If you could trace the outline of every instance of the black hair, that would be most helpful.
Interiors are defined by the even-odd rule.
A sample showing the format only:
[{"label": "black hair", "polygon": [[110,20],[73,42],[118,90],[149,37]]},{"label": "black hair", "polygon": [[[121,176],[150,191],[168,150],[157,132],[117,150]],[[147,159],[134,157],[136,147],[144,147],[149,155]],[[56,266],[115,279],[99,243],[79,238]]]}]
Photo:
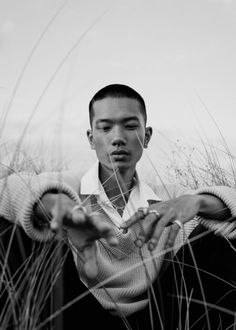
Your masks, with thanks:
[{"label": "black hair", "polygon": [[140,110],[143,116],[145,124],[145,126],[147,121],[146,106],[144,100],[140,94],[130,87],[126,85],[120,84],[110,84],[112,85],[108,85],[101,89],[94,95],[89,104],[89,119],[91,127],[92,127],[92,121],[94,113],[93,105],[96,101],[101,100],[107,97],[120,98],[125,97],[133,99],[138,101],[140,105]]}]

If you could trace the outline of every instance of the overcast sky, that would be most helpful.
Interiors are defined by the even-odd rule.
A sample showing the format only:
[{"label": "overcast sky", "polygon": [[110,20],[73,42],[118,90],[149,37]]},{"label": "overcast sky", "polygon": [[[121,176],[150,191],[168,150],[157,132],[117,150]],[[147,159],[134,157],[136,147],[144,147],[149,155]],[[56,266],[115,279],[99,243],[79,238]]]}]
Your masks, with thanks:
[{"label": "overcast sky", "polygon": [[236,0],[120,0],[70,0],[66,1],[52,0],[0,0],[0,73],[1,141],[19,140],[24,133],[24,141],[52,143],[58,142],[74,164],[83,153],[87,146],[85,133],[88,126],[88,104],[95,91],[110,83],[125,83],[134,88],[144,96],[148,111],[148,121],[154,128],[155,133],[151,147],[155,150],[159,147],[164,153],[165,147],[163,140],[190,142],[195,143],[199,138],[205,136],[219,144],[220,138],[213,117],[234,154],[236,145],[235,123],[236,89]]}]

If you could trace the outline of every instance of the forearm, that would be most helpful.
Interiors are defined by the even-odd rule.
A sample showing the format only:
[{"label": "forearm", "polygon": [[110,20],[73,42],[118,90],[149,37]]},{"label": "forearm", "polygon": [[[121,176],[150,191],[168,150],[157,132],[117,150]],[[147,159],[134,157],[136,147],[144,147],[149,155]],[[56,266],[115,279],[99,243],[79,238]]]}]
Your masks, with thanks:
[{"label": "forearm", "polygon": [[195,195],[199,202],[199,210],[198,215],[205,218],[209,219],[226,220],[231,217],[231,213],[229,209],[223,201],[219,198],[213,195],[207,194],[198,194],[200,195]]},{"label": "forearm", "polygon": [[215,234],[226,237],[229,239],[235,239],[236,237],[235,221],[236,217],[236,192],[235,188],[228,187],[222,186],[217,186],[213,187],[204,187],[199,189],[194,193],[200,197],[201,205],[198,213],[200,222],[202,224],[209,229],[215,232]]},{"label": "forearm", "polygon": [[33,210],[36,203],[40,200],[43,195],[52,190],[56,190],[64,193],[75,203],[79,203],[80,201],[79,197],[76,192],[71,186],[59,179],[54,175],[50,173],[47,175],[39,175],[39,176],[31,174],[20,173],[17,175],[12,175],[0,181],[0,215],[7,220],[21,225],[29,236],[33,239],[43,241],[51,239],[52,235],[51,231],[45,226],[35,225],[34,218],[34,211]]},{"label": "forearm", "polygon": [[50,222],[52,217],[51,210],[55,204],[57,193],[53,193],[49,192],[45,193],[38,201],[37,200],[33,208],[32,219],[34,226],[39,227],[49,227]]},{"label": "forearm", "polygon": [[60,206],[62,208],[65,203],[66,203],[69,208],[70,205],[71,209],[76,205],[76,204],[74,200],[73,200],[67,195],[63,193],[59,193],[55,191],[53,192],[49,191],[51,192],[46,192],[40,199],[40,200],[35,203],[33,210],[33,217],[35,220],[36,224],[43,225],[49,225],[50,222],[53,216],[53,212],[55,212],[56,207],[59,211]]}]

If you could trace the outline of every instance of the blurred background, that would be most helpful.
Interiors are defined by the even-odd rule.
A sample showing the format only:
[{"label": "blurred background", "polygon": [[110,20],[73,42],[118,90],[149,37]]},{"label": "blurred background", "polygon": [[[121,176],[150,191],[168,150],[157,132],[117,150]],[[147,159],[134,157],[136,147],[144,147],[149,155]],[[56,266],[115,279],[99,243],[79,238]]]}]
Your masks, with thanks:
[{"label": "blurred background", "polygon": [[82,166],[85,170],[96,157],[89,147],[85,133],[89,126],[88,115],[88,103],[97,90],[111,83],[125,83],[136,89],[145,98],[148,114],[148,124],[154,127],[154,136],[141,166],[147,173],[150,169],[157,170],[161,178],[168,177],[170,168],[187,159],[200,160],[201,164],[208,156],[201,158],[202,153],[209,147],[211,152],[217,153],[217,159],[223,167],[230,167],[229,154],[232,159],[236,149],[235,119],[236,93],[236,37],[236,0],[230,0],[98,0],[70,0],[66,1],[52,0],[0,0],[0,115],[1,161],[4,165],[9,167],[18,150],[18,157],[33,159],[37,163],[43,156],[46,163],[55,164],[74,169]]}]

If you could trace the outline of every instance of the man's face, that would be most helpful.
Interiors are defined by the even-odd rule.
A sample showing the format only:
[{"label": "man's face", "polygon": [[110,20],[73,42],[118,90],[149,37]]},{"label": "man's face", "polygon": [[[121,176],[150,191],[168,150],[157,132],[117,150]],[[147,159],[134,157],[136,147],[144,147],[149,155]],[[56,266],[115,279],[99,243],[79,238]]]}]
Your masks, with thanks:
[{"label": "man's face", "polygon": [[142,155],[145,137],[149,141],[151,134],[151,128],[145,128],[145,124],[143,116],[140,110],[141,106],[137,100],[124,97],[120,98],[108,97],[98,101],[93,104],[93,111],[92,130],[88,130],[88,136],[91,147],[96,150],[97,157],[102,166],[110,170],[116,169],[118,168],[121,172],[135,169],[136,164]]}]

